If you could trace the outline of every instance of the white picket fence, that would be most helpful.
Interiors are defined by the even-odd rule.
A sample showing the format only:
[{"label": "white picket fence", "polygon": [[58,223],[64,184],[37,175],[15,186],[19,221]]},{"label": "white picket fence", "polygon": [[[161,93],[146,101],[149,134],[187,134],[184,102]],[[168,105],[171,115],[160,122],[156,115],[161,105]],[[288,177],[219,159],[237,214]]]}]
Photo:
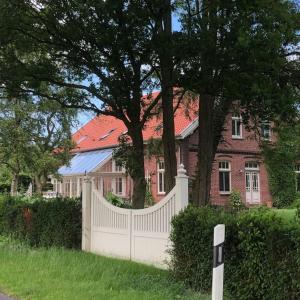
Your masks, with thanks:
[{"label": "white picket fence", "polygon": [[168,193],[164,199],[152,207],[138,210],[119,208],[110,204],[107,200],[102,197],[97,190],[93,188],[90,178],[85,178],[83,186],[83,221],[82,250],[104,255],[128,259],[155,265],[165,267],[168,259],[168,249],[170,244],[169,237],[171,229],[171,218],[188,205],[188,178],[182,164],[177,173],[175,187]]}]

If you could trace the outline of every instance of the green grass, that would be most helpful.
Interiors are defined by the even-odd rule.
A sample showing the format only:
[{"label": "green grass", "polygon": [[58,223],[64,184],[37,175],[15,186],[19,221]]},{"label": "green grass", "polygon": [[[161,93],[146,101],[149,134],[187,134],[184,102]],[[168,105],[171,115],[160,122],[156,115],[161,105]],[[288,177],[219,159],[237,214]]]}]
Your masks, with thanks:
[{"label": "green grass", "polygon": [[173,282],[168,276],[167,271],[161,270],[148,266],[127,261],[118,260],[75,251],[60,249],[33,249],[14,243],[8,242],[3,239],[0,242],[0,291],[20,299],[50,299],[61,300],[68,299],[72,300],[107,299],[128,299],[132,300],[137,299],[141,300],[145,299],[149,300],[160,299],[176,299],[207,300],[211,297],[194,293],[184,288],[182,284]]}]

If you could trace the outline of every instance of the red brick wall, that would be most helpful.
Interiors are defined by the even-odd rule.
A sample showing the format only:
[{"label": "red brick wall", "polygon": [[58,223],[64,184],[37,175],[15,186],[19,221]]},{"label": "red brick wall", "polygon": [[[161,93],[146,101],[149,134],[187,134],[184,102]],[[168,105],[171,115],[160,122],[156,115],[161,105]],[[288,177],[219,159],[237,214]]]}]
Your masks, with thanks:
[{"label": "red brick wall", "polygon": [[[164,198],[165,196],[165,194],[159,194],[158,191],[158,187],[157,168],[157,164],[158,158],[154,156],[150,157],[152,158],[145,158],[145,174],[149,173],[151,177],[151,190],[154,201],[157,202]],[[177,157],[177,161],[179,164],[180,158],[179,159],[180,154],[180,151],[177,151],[176,155]]]},{"label": "red brick wall", "polygon": [[[226,119],[225,123],[222,142],[219,144],[213,167],[211,182],[211,203],[218,205],[226,205],[228,202],[228,195],[222,195],[219,191],[219,181],[218,162],[225,160],[231,162],[231,191],[236,190],[240,192],[244,202],[245,200],[245,163],[249,161],[255,161],[259,163],[260,185],[260,198],[262,204],[266,204],[271,201],[271,197],[269,188],[267,171],[260,153],[259,141],[255,134],[246,130],[244,124],[242,127],[242,139],[232,139],[231,122],[231,113]],[[196,150],[198,142],[198,136],[197,131],[184,140],[182,144],[182,149],[184,149],[184,153],[182,153],[183,161],[188,174],[191,178],[195,173],[197,158]],[[271,140],[275,139],[275,135],[271,135]]]},{"label": "red brick wall", "polygon": [[[219,185],[218,162],[224,160],[231,162],[231,190],[238,190],[241,194],[243,200],[245,201],[245,163],[248,161],[255,161],[259,163],[260,181],[260,196],[262,204],[266,204],[271,200],[266,169],[260,154],[260,149],[258,141],[255,136],[254,132],[247,131],[244,125],[242,131],[242,139],[233,139],[231,135],[231,115],[227,116],[225,124],[225,130],[223,133],[223,139],[218,148],[213,167],[211,186],[211,203],[218,205],[226,205],[228,202],[228,195],[223,195],[219,193]],[[180,148],[177,152],[177,163],[183,163],[187,171],[187,175],[191,177],[194,175],[197,162],[197,155],[196,150],[198,142],[198,135],[196,131],[192,135],[181,141]],[[158,194],[157,169],[157,157],[152,157],[150,159],[145,157],[145,172],[149,174],[151,178],[151,190],[154,200],[157,202],[166,195]],[[126,188],[126,194],[128,197],[132,197],[132,180],[128,177]],[[111,162],[107,164],[106,169],[111,169]]]}]

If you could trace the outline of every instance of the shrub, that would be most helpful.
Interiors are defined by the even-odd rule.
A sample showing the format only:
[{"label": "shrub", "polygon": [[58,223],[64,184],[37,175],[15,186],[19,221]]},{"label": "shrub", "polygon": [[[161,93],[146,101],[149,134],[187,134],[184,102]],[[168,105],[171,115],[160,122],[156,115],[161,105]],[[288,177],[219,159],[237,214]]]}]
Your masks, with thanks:
[{"label": "shrub", "polygon": [[80,248],[81,242],[81,202],[77,199],[64,199],[58,198],[50,200],[35,199],[35,202],[28,199],[22,199],[18,197],[2,196],[0,199],[0,234],[13,237],[22,241],[26,241],[30,246],[39,246],[48,247],[53,246],[71,248]]},{"label": "shrub", "polygon": [[225,265],[225,289],[230,293],[231,299],[247,300],[256,299],[300,299],[300,226],[297,222],[284,223],[283,219],[268,209],[256,209],[235,214],[225,213],[209,208],[199,208],[189,207],[173,219],[172,226],[171,240],[173,244],[171,251],[171,271],[174,277],[183,280],[188,285],[196,290],[207,291],[211,288],[213,227],[217,224],[222,223],[226,224]]},{"label": "shrub", "polygon": [[117,196],[111,192],[108,192],[105,197],[107,201],[111,203],[112,205],[123,208],[131,208],[130,204],[126,203],[123,199]]},{"label": "shrub", "polygon": [[230,194],[229,197],[229,202],[231,210],[236,212],[241,210],[245,208],[245,206],[242,200],[240,192],[238,191],[233,190]]},{"label": "shrub", "polygon": [[171,259],[172,257],[170,268],[174,277],[183,281],[189,286],[197,290],[206,291],[210,288],[211,283],[212,265],[212,254],[213,236],[212,231],[215,225],[221,222],[224,223],[227,216],[222,210],[214,209],[208,207],[200,209],[190,206],[186,210],[173,219],[172,224],[171,240],[173,244],[173,248],[171,250]]}]

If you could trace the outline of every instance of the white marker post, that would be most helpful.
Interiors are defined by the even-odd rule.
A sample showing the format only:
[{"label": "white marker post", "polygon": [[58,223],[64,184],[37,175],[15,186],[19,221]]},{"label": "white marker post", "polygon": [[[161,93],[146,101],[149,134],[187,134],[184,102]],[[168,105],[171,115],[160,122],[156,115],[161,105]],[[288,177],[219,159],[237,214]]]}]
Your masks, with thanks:
[{"label": "white marker post", "polygon": [[224,267],[224,252],[225,230],[225,226],[224,224],[220,224],[214,227],[213,255],[213,267],[212,290],[212,300],[222,300],[223,298],[223,289]]}]

